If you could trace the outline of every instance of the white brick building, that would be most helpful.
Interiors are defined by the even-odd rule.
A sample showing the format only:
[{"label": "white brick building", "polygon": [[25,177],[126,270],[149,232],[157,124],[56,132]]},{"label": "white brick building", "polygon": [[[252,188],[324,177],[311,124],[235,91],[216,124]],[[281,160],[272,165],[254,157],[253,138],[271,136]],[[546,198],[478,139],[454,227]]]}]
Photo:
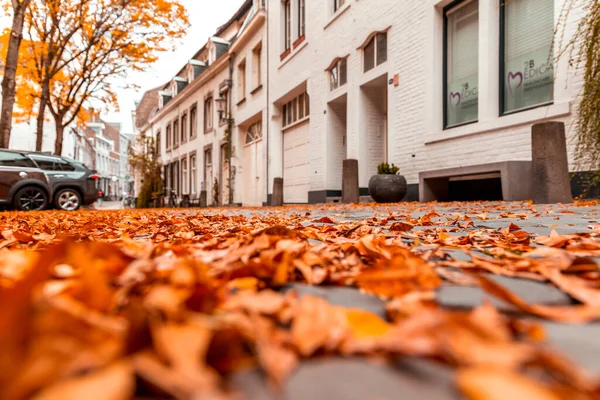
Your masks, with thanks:
[{"label": "white brick building", "polygon": [[[351,158],[359,160],[359,184],[362,194],[367,194],[368,181],[379,163],[385,161],[398,165],[410,184],[409,198],[417,200],[418,172],[502,161],[531,159],[531,124],[545,120],[565,121],[570,140],[573,132],[572,112],[581,77],[562,58],[554,69],[554,79],[544,66],[550,54],[555,24],[563,8],[563,0],[515,0],[505,3],[498,0],[461,1],[441,0],[405,1],[324,0],[285,0],[268,3],[271,120],[269,142],[270,176],[284,177],[284,201],[320,202],[341,194],[342,159]],[[283,129],[283,104],[305,89],[310,97],[310,118],[299,128]],[[456,104],[461,83],[465,92],[462,97],[463,108],[469,93],[475,98],[475,114],[465,117]],[[582,12],[576,8],[568,21],[565,41],[572,32]],[[532,63],[526,70],[507,70],[521,65],[525,60]],[[512,84],[520,99],[509,102]],[[501,109],[500,99],[503,89],[508,102]],[[526,75],[540,74],[541,65],[546,79]],[[506,62],[506,71],[501,71],[501,56]],[[449,124],[457,115],[465,121]],[[507,85],[500,85],[510,73],[511,79]]]},{"label": "white brick building", "polygon": [[[259,1],[246,0],[233,17],[217,31],[189,62],[160,92],[159,108],[150,118],[144,131],[155,137],[164,167],[164,177],[167,193],[173,190],[179,199],[188,194],[193,200],[205,191],[207,205],[231,204],[262,205],[266,198],[266,184],[263,167],[261,122],[266,105],[261,82],[265,81],[264,63],[261,48],[264,38],[263,29],[266,13]],[[252,132],[254,140],[246,141],[247,130]],[[227,149],[231,141],[231,160]],[[251,181],[243,173],[252,174]]]},{"label": "white brick building", "polygon": [[[171,82],[162,88],[160,106],[147,127],[159,141],[167,185],[180,195],[207,192],[208,203],[256,205],[270,203],[274,178],[283,178],[284,203],[326,202],[341,197],[343,159],[358,159],[360,194],[367,195],[368,182],[380,162],[386,161],[398,165],[410,184],[407,199],[418,200],[419,172],[509,161],[531,160],[531,125],[548,119],[566,122],[571,172],[580,169],[573,161],[573,112],[582,74],[569,67],[567,58],[551,64],[552,54],[559,53],[553,34],[565,0],[426,0],[418,1],[376,0],[246,0],[240,10],[209,40]],[[580,8],[571,11],[564,38],[567,42],[583,13]],[[232,143],[231,167],[226,152],[227,139]],[[229,201],[229,167],[233,186],[233,201]],[[232,118],[233,132],[227,135],[228,118]],[[222,114],[216,113],[221,102]]]}]

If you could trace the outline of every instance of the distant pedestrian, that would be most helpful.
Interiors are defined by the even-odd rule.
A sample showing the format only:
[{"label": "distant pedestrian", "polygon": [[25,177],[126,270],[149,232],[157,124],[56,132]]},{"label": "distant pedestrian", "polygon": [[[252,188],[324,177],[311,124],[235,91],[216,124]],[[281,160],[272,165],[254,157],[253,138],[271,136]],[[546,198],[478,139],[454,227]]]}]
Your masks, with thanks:
[{"label": "distant pedestrian", "polygon": [[101,206],[102,206],[103,201],[103,197],[104,195],[102,191],[100,189],[98,192],[98,205]]}]

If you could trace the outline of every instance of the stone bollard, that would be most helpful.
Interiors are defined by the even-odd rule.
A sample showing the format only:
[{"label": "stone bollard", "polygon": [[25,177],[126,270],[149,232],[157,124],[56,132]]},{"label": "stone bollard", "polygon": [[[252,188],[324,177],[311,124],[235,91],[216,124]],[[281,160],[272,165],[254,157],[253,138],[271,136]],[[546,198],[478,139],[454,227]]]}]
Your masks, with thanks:
[{"label": "stone bollard", "polygon": [[342,193],[342,203],[346,204],[359,203],[360,199],[359,183],[358,170],[358,160],[354,159],[347,159],[343,160]]},{"label": "stone bollard", "polygon": [[543,204],[568,203],[572,202],[571,190],[567,156],[566,140],[564,123],[560,122],[545,122],[533,125],[532,130],[532,177],[531,181],[532,187],[532,199],[535,204]]},{"label": "stone bollard", "polygon": [[283,178],[274,178],[274,181],[273,192],[270,206],[282,206],[284,201],[283,190]]},{"label": "stone bollard", "polygon": [[202,209],[203,208],[207,207],[207,191],[205,190],[201,190],[200,192],[199,205]]}]

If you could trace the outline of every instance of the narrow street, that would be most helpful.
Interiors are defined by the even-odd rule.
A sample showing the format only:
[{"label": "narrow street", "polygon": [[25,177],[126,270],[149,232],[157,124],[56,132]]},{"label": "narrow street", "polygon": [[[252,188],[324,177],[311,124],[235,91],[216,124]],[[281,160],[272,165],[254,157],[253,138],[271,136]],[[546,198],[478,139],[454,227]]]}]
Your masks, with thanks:
[{"label": "narrow street", "polygon": [[[401,392],[409,398],[456,399],[455,387],[468,392],[487,379],[518,389],[531,385],[542,390],[538,374],[567,382],[571,391],[586,397],[592,384],[578,368],[600,374],[600,293],[597,272],[600,255],[600,206],[597,202],[544,206],[518,202],[374,205],[331,205],[272,208],[117,210],[119,203],[110,202],[98,209],[75,212],[4,213],[0,219],[0,274],[1,300],[7,305],[21,296],[39,306],[18,318],[2,308],[0,321],[9,321],[14,329],[0,332],[0,351],[7,355],[14,336],[29,321],[45,326],[30,339],[40,342],[70,339],[75,347],[68,355],[50,346],[38,349],[49,361],[67,357],[75,362],[78,354],[87,353],[91,363],[111,359],[110,380],[128,379],[130,369],[150,387],[182,399],[202,392],[229,398],[233,389],[250,399],[276,399],[279,385],[286,399],[328,399],[331,392],[344,399],[394,399]],[[122,351],[100,352],[111,343],[122,343],[130,334],[135,353],[125,358]],[[22,285],[34,278],[48,295],[37,298]],[[189,373],[220,373],[210,381],[198,380]],[[53,315],[67,331],[53,331],[47,318]],[[184,386],[172,387],[176,375]],[[83,323],[89,327],[83,330],[74,328]],[[186,362],[195,367],[186,372]]]}]

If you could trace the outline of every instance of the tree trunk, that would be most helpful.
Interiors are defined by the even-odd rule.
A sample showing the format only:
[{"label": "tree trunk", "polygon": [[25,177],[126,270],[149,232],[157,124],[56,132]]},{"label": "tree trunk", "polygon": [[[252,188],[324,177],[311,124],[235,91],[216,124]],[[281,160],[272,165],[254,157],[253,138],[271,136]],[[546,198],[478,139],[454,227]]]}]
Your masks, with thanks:
[{"label": "tree trunk", "polygon": [[49,88],[47,83],[44,83],[40,99],[39,108],[39,113],[37,118],[36,141],[36,151],[42,151],[43,143],[43,137],[45,118],[45,113],[49,96]]},{"label": "tree trunk", "polygon": [[14,0],[12,5],[16,5],[13,10],[14,13],[7,54],[4,70],[4,76],[2,84],[2,106],[0,114],[0,148],[9,148],[12,125],[12,116],[15,99],[16,83],[16,73],[18,61],[19,50],[21,43],[25,12],[31,0],[23,0],[20,4]]},{"label": "tree trunk", "polygon": [[55,125],[56,123],[56,134],[55,147],[54,154],[60,156],[62,153],[63,142],[64,128],[65,128],[62,123],[62,119],[57,119]]}]

